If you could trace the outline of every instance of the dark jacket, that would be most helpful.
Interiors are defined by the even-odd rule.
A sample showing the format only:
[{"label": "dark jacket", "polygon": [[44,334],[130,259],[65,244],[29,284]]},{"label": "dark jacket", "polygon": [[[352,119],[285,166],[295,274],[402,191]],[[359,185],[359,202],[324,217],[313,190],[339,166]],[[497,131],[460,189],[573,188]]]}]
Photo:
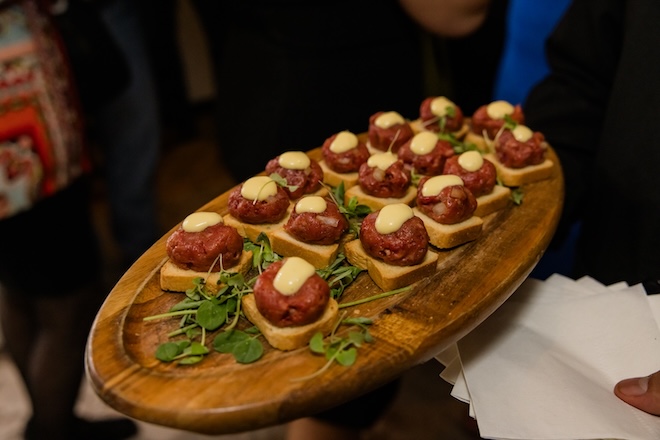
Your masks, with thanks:
[{"label": "dark jacket", "polygon": [[605,283],[610,283],[624,280],[630,283],[660,279],[660,125],[660,16],[660,3],[656,0],[576,0],[547,42],[547,54],[551,74],[533,90],[525,104],[527,125],[544,133],[559,155],[566,178],[566,202],[561,229],[578,218],[583,222],[577,246],[575,276],[588,274]]}]

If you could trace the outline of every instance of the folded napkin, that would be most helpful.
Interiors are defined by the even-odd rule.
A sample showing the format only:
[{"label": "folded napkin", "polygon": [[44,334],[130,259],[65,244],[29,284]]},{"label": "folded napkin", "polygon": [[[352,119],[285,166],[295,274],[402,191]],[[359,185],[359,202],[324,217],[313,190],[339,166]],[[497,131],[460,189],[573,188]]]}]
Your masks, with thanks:
[{"label": "folded napkin", "polygon": [[529,279],[490,317],[453,347],[436,357],[446,367],[440,376],[454,385],[451,396],[470,404],[470,414],[475,417],[482,437],[492,439],[554,440],[567,439],[618,439],[641,440],[660,439],[660,418],[643,412],[618,399],[613,393],[614,385],[623,378],[646,376],[660,369],[660,329],[655,317],[660,318],[660,295],[647,296],[641,285],[629,287],[624,284],[605,286],[590,278],[574,280],[554,274],[545,281]]}]

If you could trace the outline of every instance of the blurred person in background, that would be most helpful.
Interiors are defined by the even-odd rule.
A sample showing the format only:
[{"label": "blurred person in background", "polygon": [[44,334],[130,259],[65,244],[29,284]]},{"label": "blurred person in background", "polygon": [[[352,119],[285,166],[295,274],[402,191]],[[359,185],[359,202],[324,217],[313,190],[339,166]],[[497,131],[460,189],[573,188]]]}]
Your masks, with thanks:
[{"label": "blurred person in background", "polygon": [[[155,180],[161,154],[161,126],[158,109],[158,101],[152,69],[144,36],[138,2],[131,0],[99,0],[100,15],[126,62],[129,79],[124,90],[88,114],[92,140],[99,145],[102,153],[101,161],[109,205],[113,237],[121,251],[120,272],[126,269],[161,236],[162,230],[157,219],[157,200]],[[96,87],[103,87],[101,83],[96,82]]]},{"label": "blurred person in background", "polygon": [[309,150],[320,146],[326,138],[342,130],[358,133],[367,131],[369,117],[379,111],[396,111],[408,119],[419,117],[419,107],[426,94],[424,54],[420,42],[424,32],[453,37],[465,36],[479,27],[485,18],[486,2],[479,0],[462,1],[398,0],[339,1],[323,4],[298,0],[288,1],[220,2],[209,0],[194,0],[195,5],[209,41],[217,91],[217,135],[222,158],[236,180],[241,181],[264,170],[267,160],[286,150]]},{"label": "blurred person in background", "polygon": [[122,273],[160,236],[156,206],[155,177],[160,158],[161,142],[161,127],[154,78],[143,32],[142,12],[137,3],[129,0],[59,0],[54,2],[53,14],[68,52],[75,82],[79,91],[88,136],[93,147],[92,153],[109,207],[111,235],[119,251],[119,260],[115,271]]},{"label": "blurred person in background", "polygon": [[503,99],[515,104],[523,103],[531,89],[548,74],[549,69],[545,56],[545,42],[570,4],[572,0],[508,0],[508,4],[505,17],[506,29],[503,49],[496,74],[492,99],[497,100]]},{"label": "blurred person in background", "polygon": [[455,103],[459,104],[464,115],[471,116],[478,108],[491,100],[497,77],[497,72],[505,47],[505,40],[507,36],[507,17],[510,3],[514,0],[489,0],[488,12],[485,17],[482,24],[474,31],[462,37],[444,37],[434,34],[435,57],[438,73],[447,77],[452,97]]},{"label": "blurred person in background", "polygon": [[188,85],[186,81],[186,71],[179,41],[179,15],[182,3],[178,0],[142,0],[134,3],[139,10],[145,42],[152,70],[159,74],[152,76],[158,98],[158,113],[163,132],[164,149],[182,143],[193,138],[198,134],[195,118],[194,104],[189,96]]},{"label": "blurred person in background", "polygon": [[[660,3],[654,0],[574,0],[546,43],[546,50],[550,73],[532,90],[524,104],[527,124],[541,132],[557,152],[564,173],[566,192],[558,236],[577,220],[581,222],[575,250],[575,259],[570,274],[574,278],[588,275],[607,285],[623,281],[630,285],[642,284],[649,294],[660,293],[660,187],[657,183],[657,165],[660,161],[660,150],[655,139],[657,132],[657,116],[660,112],[660,63],[657,54],[660,43]],[[660,415],[660,372],[649,372],[649,376],[622,380],[615,387],[614,393],[627,403],[652,414]]]},{"label": "blurred person in background", "polygon": [[[572,0],[509,0],[506,15],[506,32],[501,60],[497,69],[492,100],[504,100],[514,104],[523,104],[532,88],[548,74],[549,68],[545,55],[545,42],[567,9]],[[529,276],[539,279],[544,279],[554,273],[570,275],[576,238],[579,231],[579,222],[566,229],[550,245],[539,262]]]},{"label": "blurred person in background", "polygon": [[[142,26],[141,15],[137,2],[126,0],[70,0],[55,16],[69,51],[74,77],[79,89],[89,137],[94,147],[95,158],[108,199],[112,235],[120,252],[119,272],[123,272],[131,264],[160,236],[156,207],[155,177],[160,158],[161,132],[156,91]],[[105,30],[102,36],[98,29]]]},{"label": "blurred person in background", "polygon": [[20,374],[29,398],[31,413],[23,434],[27,440],[124,439],[136,433],[136,425],[129,419],[90,421],[79,418],[74,412],[83,373],[85,344],[91,323],[106,294],[100,279],[101,260],[95,228],[90,216],[90,164],[79,103],[68,62],[68,56],[52,14],[53,3],[34,0],[0,2],[0,20],[2,27],[0,38],[0,114],[0,320],[7,350]]}]

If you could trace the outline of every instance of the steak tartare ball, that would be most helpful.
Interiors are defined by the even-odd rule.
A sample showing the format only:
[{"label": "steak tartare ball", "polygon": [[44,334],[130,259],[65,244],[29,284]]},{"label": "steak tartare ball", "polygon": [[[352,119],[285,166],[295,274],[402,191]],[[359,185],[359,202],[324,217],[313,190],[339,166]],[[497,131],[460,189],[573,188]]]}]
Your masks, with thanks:
[{"label": "steak tartare ball", "polygon": [[294,200],[299,198],[306,194],[312,193],[320,189],[324,176],[323,171],[318,162],[312,159],[301,151],[291,151],[282,154],[270,160],[267,164],[265,169],[268,174],[277,174],[286,180],[288,187],[284,188],[290,199]]},{"label": "steak tartare ball", "polygon": [[328,283],[315,272],[315,268],[309,263],[300,257],[289,257],[271,264],[258,277],[254,286],[254,298],[259,312],[272,324],[278,327],[296,326],[309,324],[319,319],[324,312],[330,298],[330,289]]},{"label": "steak tartare ball", "polygon": [[324,198],[319,196],[308,196],[300,199],[296,204],[284,228],[290,235],[303,242],[311,244],[324,245],[332,244],[338,242],[344,232],[348,229],[349,225],[347,218],[342,214],[334,201],[328,198]]},{"label": "steak tartare ball", "polygon": [[435,221],[442,224],[454,224],[459,223],[471,217],[477,208],[477,203],[476,199],[469,189],[465,187],[461,178],[455,175],[441,175],[422,179],[418,187],[417,200],[416,198],[417,207],[420,211]]},{"label": "steak tartare ball", "polygon": [[381,209],[366,216],[362,222],[360,232],[360,240],[365,251],[371,256],[386,263],[397,266],[411,266],[421,263],[424,259],[428,250],[429,237],[423,222],[419,217],[415,216],[411,208],[405,204],[400,203],[385,206]]},{"label": "steak tartare ball", "polygon": [[181,269],[201,272],[216,271],[229,268],[237,264],[240,259],[243,248],[243,239],[233,227],[224,224],[220,215],[213,212],[199,212],[189,215],[179,228],[167,239],[166,250],[171,261]]},{"label": "steak tartare ball", "polygon": [[281,187],[273,180],[266,176],[257,176],[249,179],[232,191],[229,197],[228,204],[229,213],[235,218],[245,223],[254,224],[275,223],[284,218],[290,205],[290,200],[285,190]]}]

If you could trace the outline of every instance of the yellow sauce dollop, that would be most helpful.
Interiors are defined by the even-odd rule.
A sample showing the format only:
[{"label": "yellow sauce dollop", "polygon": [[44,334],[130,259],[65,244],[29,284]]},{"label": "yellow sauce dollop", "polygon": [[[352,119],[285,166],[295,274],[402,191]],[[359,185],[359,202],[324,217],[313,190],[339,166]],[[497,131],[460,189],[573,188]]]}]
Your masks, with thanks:
[{"label": "yellow sauce dollop", "polygon": [[472,172],[479,170],[483,165],[484,162],[481,153],[477,151],[468,151],[461,154],[458,159],[458,162],[461,167],[466,170]]},{"label": "yellow sauce dollop", "polygon": [[309,167],[311,162],[309,157],[304,152],[300,151],[289,151],[291,152],[286,152],[280,155],[278,161],[279,165],[286,169],[297,170],[303,170]]},{"label": "yellow sauce dollop", "polygon": [[277,183],[268,176],[255,176],[245,181],[241,188],[241,195],[248,200],[255,200],[262,201],[267,199],[268,197],[273,196],[277,193]]},{"label": "yellow sauce dollop", "polygon": [[518,124],[512,131],[513,137],[519,142],[525,142],[532,138],[533,134],[532,130],[526,126]]},{"label": "yellow sauce dollop", "polygon": [[448,109],[452,109],[456,107],[455,103],[443,96],[434,98],[431,102],[430,108],[432,113],[433,114],[439,117],[445,117],[448,113]]},{"label": "yellow sauce dollop", "polygon": [[503,119],[507,115],[511,115],[514,111],[514,106],[508,102],[503,100],[498,100],[490,103],[487,107],[487,114],[493,119]]},{"label": "yellow sauce dollop", "polygon": [[375,119],[374,123],[378,128],[386,129],[392,126],[401,124],[406,123],[404,119],[399,113],[394,111],[385,112],[380,115]]},{"label": "yellow sauce dollop", "polygon": [[337,154],[343,153],[352,149],[356,148],[358,144],[358,140],[357,136],[353,133],[349,131],[343,131],[338,133],[334,140],[330,143],[330,151]]},{"label": "yellow sauce dollop", "polygon": [[396,154],[389,152],[380,153],[374,154],[370,156],[367,162],[368,166],[374,168],[378,168],[384,171],[395,162],[398,160],[398,156]]},{"label": "yellow sauce dollop", "polygon": [[290,257],[286,259],[274,278],[273,283],[274,288],[283,295],[293,295],[299,290],[308,278],[315,274],[315,269],[313,265],[300,257]]},{"label": "yellow sauce dollop", "polygon": [[327,207],[327,202],[323,197],[317,196],[308,196],[304,197],[297,202],[295,208],[296,213],[303,213],[307,212],[314,213],[321,213],[325,211]]},{"label": "yellow sauce dollop", "polygon": [[430,153],[435,147],[438,141],[438,137],[435,133],[427,131],[422,131],[414,136],[411,141],[410,148],[413,153],[417,155],[424,155]]},{"label": "yellow sauce dollop", "polygon": [[187,216],[184,220],[182,224],[182,229],[187,232],[198,232],[202,231],[208,227],[213,226],[220,223],[224,223],[221,215],[215,212],[196,212]]},{"label": "yellow sauce dollop", "polygon": [[395,232],[400,229],[405,222],[414,216],[414,214],[411,207],[403,203],[397,203],[395,204],[387,205],[380,210],[375,222],[375,229],[381,234],[387,234]]},{"label": "yellow sauce dollop", "polygon": [[459,176],[455,175],[446,175],[441,175],[432,177],[425,181],[422,190],[422,196],[435,196],[439,194],[445,187],[457,185],[464,185],[463,180]]}]

